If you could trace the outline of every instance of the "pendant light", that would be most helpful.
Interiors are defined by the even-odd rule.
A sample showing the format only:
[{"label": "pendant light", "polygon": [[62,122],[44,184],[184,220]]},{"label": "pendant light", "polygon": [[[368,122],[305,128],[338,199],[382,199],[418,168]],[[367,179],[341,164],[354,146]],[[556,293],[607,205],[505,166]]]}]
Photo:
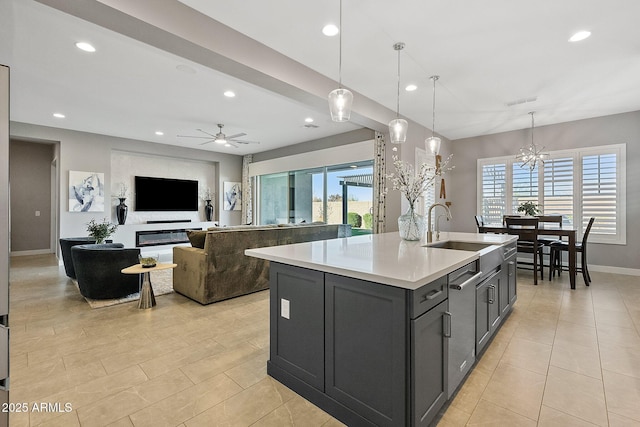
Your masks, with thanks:
[{"label": "pendant light", "polygon": [[436,75],[434,75],[429,78],[433,81],[433,104],[432,113],[433,111],[432,120],[432,136],[425,140],[426,149],[434,155],[438,155],[440,149],[441,143],[441,139],[435,136],[435,122],[436,100],[436,82],[440,77]]},{"label": "pendant light", "polygon": [[534,116],[535,112],[528,112],[531,116],[531,142],[529,146],[523,147],[520,150],[520,154],[516,155],[516,159],[522,162],[520,166],[523,168],[526,166],[528,166],[532,172],[539,161],[543,166],[544,160],[548,155],[547,153],[543,153],[544,147],[538,148],[534,143]]},{"label": "pendant light", "polygon": [[342,63],[342,0],[340,0],[339,27],[339,87],[328,94],[328,99],[331,117],[334,122],[344,122],[349,121],[353,99],[353,95],[351,91],[342,87],[341,73]]},{"label": "pendant light", "polygon": [[394,50],[398,51],[398,70],[397,93],[397,106],[396,119],[389,121],[389,128],[391,143],[396,144],[404,143],[406,141],[406,137],[408,126],[408,121],[399,118],[400,92],[400,51],[406,46],[401,41],[393,45]]}]

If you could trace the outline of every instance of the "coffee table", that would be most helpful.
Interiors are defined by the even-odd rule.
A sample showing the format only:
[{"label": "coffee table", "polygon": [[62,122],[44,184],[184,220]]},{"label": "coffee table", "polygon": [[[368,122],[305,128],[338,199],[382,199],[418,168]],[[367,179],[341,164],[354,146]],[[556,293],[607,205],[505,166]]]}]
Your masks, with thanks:
[{"label": "coffee table", "polygon": [[125,274],[139,274],[142,283],[140,287],[140,295],[138,307],[140,309],[146,309],[154,307],[156,303],[150,278],[150,272],[155,271],[170,269],[177,267],[177,264],[167,263],[158,263],[153,267],[144,267],[140,264],[136,264],[132,266],[122,269],[121,272]]}]

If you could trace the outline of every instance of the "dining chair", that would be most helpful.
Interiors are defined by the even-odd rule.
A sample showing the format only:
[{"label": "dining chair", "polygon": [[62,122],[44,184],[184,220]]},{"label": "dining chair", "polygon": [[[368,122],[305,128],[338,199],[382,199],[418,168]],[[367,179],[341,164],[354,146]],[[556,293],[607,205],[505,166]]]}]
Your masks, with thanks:
[{"label": "dining chair", "polygon": [[484,220],[482,215],[475,215],[475,221],[478,228],[478,231],[480,231],[481,227],[485,226],[484,225]]},{"label": "dining chair", "polygon": [[[509,234],[518,235],[517,250],[518,253],[529,253],[533,254],[534,285],[537,285],[537,272],[540,271],[541,280],[544,280],[544,270],[542,246],[538,240],[539,229],[538,231],[539,219],[534,217],[515,217],[507,216],[504,218]],[[531,265],[531,263],[520,262],[520,264]]]},{"label": "dining chair", "polygon": [[[543,245],[543,254],[547,254],[549,255],[549,265],[551,265],[551,250],[549,249],[548,253],[545,253],[544,248],[550,248],[551,244],[557,242],[562,241],[562,238],[558,236],[544,235],[544,231],[540,231],[541,234],[539,234],[538,241]],[[539,224],[551,224],[557,226],[562,229],[563,219],[562,215],[538,215],[536,216],[539,220]]]},{"label": "dining chair", "polygon": [[[591,217],[586,228],[581,242],[576,243],[575,248],[576,252],[581,253],[581,266],[576,270],[582,273],[586,286],[589,286],[591,280],[587,265],[587,242],[590,231],[595,220],[595,217]],[[555,272],[557,271],[559,276],[563,269],[562,262],[562,251],[569,251],[569,246],[568,242],[562,241],[558,241],[550,244],[551,251],[550,258],[550,266],[549,279],[555,276]]]}]

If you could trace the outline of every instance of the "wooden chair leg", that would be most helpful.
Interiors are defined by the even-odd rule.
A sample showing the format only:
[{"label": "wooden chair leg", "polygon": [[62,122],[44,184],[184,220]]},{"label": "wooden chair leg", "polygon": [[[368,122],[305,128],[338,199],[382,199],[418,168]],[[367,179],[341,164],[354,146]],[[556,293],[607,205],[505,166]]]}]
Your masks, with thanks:
[{"label": "wooden chair leg", "polygon": [[581,267],[584,281],[586,286],[589,286],[591,279],[590,279],[587,267],[586,260],[586,255],[585,251],[581,251]]}]

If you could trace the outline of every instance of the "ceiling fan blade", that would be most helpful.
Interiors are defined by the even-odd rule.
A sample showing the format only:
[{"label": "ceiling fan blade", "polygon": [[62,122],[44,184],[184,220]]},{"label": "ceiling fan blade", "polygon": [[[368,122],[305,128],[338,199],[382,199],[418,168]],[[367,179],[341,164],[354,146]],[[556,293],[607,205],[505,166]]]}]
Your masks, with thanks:
[{"label": "ceiling fan blade", "polygon": [[227,144],[235,148],[239,148],[238,147],[235,143],[230,141],[231,140],[227,140],[226,144],[225,145]]},{"label": "ceiling fan blade", "polygon": [[177,137],[195,138],[200,139],[211,139],[211,137],[209,136],[200,136],[182,135],[177,135]]},{"label": "ceiling fan blade", "polygon": [[203,130],[199,128],[197,129],[195,129],[205,134],[210,136],[211,137],[216,138],[216,135]]},{"label": "ceiling fan blade", "polygon": [[255,141],[237,140],[231,140],[234,142],[240,144],[260,144],[260,142],[259,141]]},{"label": "ceiling fan blade", "polygon": [[206,141],[198,145],[204,145],[212,142],[216,140],[215,139],[211,140],[211,139],[208,141]]},{"label": "ceiling fan blade", "polygon": [[243,136],[247,135],[245,134],[247,133],[238,133],[238,134],[226,136],[227,140],[229,140]]}]

